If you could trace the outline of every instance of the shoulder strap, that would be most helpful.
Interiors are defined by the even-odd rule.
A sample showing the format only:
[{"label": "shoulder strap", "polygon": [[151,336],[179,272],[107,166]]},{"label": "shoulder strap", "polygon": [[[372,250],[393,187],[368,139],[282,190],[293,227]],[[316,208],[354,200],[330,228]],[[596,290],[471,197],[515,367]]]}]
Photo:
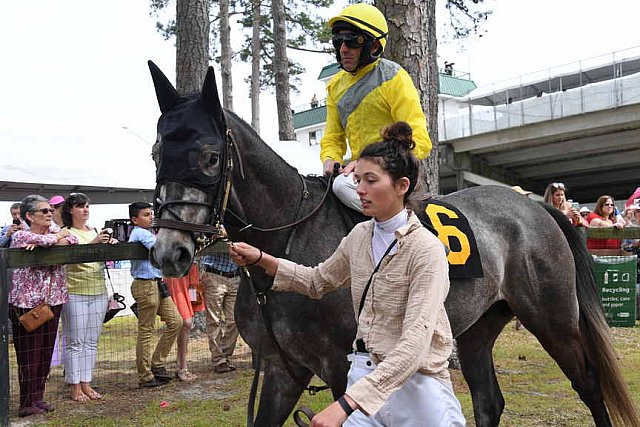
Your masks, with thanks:
[{"label": "shoulder strap", "polygon": [[359,318],[363,309],[368,290],[371,284],[373,276],[379,269],[383,260],[386,257],[397,242],[397,239],[394,239],[389,246],[381,258],[371,275],[366,285],[364,290],[360,301],[357,319]]}]

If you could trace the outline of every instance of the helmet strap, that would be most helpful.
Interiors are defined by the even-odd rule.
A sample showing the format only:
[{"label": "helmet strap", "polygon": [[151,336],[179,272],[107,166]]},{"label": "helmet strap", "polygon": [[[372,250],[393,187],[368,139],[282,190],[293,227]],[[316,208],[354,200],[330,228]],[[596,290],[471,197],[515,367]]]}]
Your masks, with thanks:
[{"label": "helmet strap", "polygon": [[355,70],[347,70],[343,68],[341,61],[341,57],[339,49],[336,52],[336,58],[340,68],[344,69],[347,72],[354,74],[362,68],[378,59],[382,53],[382,49],[379,49],[379,53],[375,55],[371,53],[372,46],[374,41],[379,39],[373,37],[367,33],[364,33],[365,37],[365,42],[361,51],[360,56],[358,61],[358,65]]}]

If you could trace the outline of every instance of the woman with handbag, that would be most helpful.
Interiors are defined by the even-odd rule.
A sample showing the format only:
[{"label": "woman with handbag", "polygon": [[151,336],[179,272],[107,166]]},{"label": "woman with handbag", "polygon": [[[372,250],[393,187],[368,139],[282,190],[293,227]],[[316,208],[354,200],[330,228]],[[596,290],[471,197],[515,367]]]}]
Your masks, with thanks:
[{"label": "woman with handbag", "polygon": [[399,122],[384,129],[383,141],[369,145],[361,153],[355,168],[358,195],[365,215],[374,219],[356,225],[327,260],[316,267],[307,267],[269,255],[245,243],[233,243],[228,250],[233,261],[240,265],[256,265],[264,269],[267,275],[274,276],[273,290],[298,292],[317,299],[330,291],[350,286],[357,325],[356,339],[353,344],[354,353],[347,357],[351,362],[345,394],[312,418],[312,426],[385,426],[389,425],[464,426],[465,421],[451,384],[447,360],[452,350],[453,338],[444,303],[449,290],[448,268],[445,249],[441,242],[421,224],[415,213],[405,207],[418,179],[418,162],[410,150],[415,146],[408,123]]},{"label": "woman with handbag", "polygon": [[[80,402],[99,399],[103,396],[91,387],[92,373],[96,363],[98,343],[108,303],[108,296],[104,274],[104,263],[96,262],[66,265],[66,273],[69,301],[63,308],[62,317],[66,343],[64,358],[66,382],[71,385],[71,399]],[[84,193],[71,193],[63,203],[61,214],[64,226],[73,235],[77,237],[80,244],[99,243],[118,243],[105,229],[99,233],[96,229],[88,226],[90,200]]]},{"label": "woman with handbag", "polygon": [[[22,417],[52,411],[53,407],[44,401],[45,382],[49,373],[62,305],[68,301],[64,265],[18,268],[14,270],[11,290],[9,294],[9,313],[13,334],[13,340],[19,371],[20,399],[19,416]],[[22,200],[20,210],[21,217],[30,226],[30,230],[20,230],[14,233],[10,247],[32,250],[36,247],[46,247],[79,243],[77,238],[71,235],[67,229],[53,232],[52,221],[54,211],[46,199],[38,195],[30,195]],[[34,309],[38,312],[36,318]]]}]

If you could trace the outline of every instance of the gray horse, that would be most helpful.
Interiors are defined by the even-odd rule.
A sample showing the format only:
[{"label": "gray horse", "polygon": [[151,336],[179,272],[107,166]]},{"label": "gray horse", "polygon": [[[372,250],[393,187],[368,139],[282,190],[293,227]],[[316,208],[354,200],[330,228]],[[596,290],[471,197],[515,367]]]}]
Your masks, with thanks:
[{"label": "gray horse", "polygon": [[[509,189],[498,187],[476,187],[441,197],[464,213],[475,232],[485,277],[478,279],[452,280],[446,307],[457,342],[461,368],[472,395],[476,426],[498,426],[505,403],[496,378],[492,356],[493,344],[505,325],[516,315],[558,364],[589,409],[597,426],[611,426],[610,416],[618,424],[639,426],[638,416],[620,372],[597,295],[588,253],[576,232],[560,212],[552,212]],[[350,223],[342,218],[335,197],[323,198],[325,188],[318,178],[303,177],[271,150],[245,122],[220,106],[213,70],[209,68],[201,95],[181,97],[158,68],[149,63],[162,115],[158,123],[158,138],[153,154],[157,167],[157,215],[169,228],[160,228],[150,257],[165,275],[178,276],[187,272],[194,257],[196,225],[205,224],[219,212],[227,178],[233,184],[226,219],[231,239],[249,242],[276,256],[282,256],[310,266],[326,260],[349,230]],[[356,329],[349,290],[337,291],[316,302],[292,293],[268,293],[266,312],[278,341],[299,381],[294,380],[284,365],[266,331],[252,286],[244,279],[239,291],[235,316],[242,337],[265,361],[264,381],[255,425],[282,426],[314,373],[328,384],[335,398],[345,393],[347,360]],[[252,279],[260,289],[266,289],[271,280],[260,269],[250,268]],[[268,232],[258,230],[296,223],[319,207],[313,215],[294,227]]]}]

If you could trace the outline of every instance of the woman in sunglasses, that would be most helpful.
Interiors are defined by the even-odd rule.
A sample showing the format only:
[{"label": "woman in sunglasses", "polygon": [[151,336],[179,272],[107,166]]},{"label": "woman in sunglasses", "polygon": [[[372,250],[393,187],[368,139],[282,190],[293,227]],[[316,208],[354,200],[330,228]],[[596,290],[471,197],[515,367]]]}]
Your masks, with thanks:
[{"label": "woman in sunglasses", "polygon": [[[19,416],[23,417],[53,410],[52,406],[44,401],[45,382],[49,373],[62,305],[68,301],[64,265],[16,268],[13,273],[12,286],[9,296],[9,313],[13,334],[13,340],[19,371],[20,399]],[[52,220],[54,211],[45,197],[37,195],[29,195],[21,201],[20,214],[23,220],[30,226],[30,230],[19,230],[14,233],[10,247],[31,250],[37,247],[46,247],[73,244],[78,244],[78,239],[66,230],[55,229]],[[27,332],[17,318],[42,303],[48,303],[54,315],[52,319],[33,331]]]},{"label": "woman in sunglasses", "polygon": [[[603,195],[598,198],[593,212],[592,212],[587,216],[586,220],[589,226],[597,228],[602,227],[614,227],[618,229],[623,228],[625,224],[623,219],[615,214],[615,208],[614,199],[608,195]],[[589,238],[587,241],[587,249],[621,249],[621,240],[617,239],[599,239]]]},{"label": "woman in sunglasses", "polygon": [[[91,387],[92,373],[96,361],[98,341],[101,333],[104,317],[107,310],[108,298],[104,275],[104,263],[95,262],[67,265],[66,270],[69,301],[64,307],[62,316],[66,342],[65,351],[65,381],[71,385],[71,399],[78,402],[99,399],[103,396]],[[84,193],[73,193],[63,202],[61,216],[66,230],[78,238],[80,244],[97,243],[118,243],[104,230],[100,232],[88,225],[90,200]]]},{"label": "woman in sunglasses", "polygon": [[587,227],[588,225],[584,218],[580,215],[580,211],[568,201],[565,199],[567,189],[563,183],[554,182],[548,185],[545,191],[543,198],[545,203],[550,205],[564,213],[575,226],[580,226]]},{"label": "woman in sunglasses", "polygon": [[[416,147],[412,150],[419,160],[428,157],[432,145],[427,132],[426,121],[417,92],[410,76],[399,64],[382,58],[388,32],[387,22],[380,10],[369,4],[360,3],[351,5],[329,20],[337,61],[342,69],[332,78],[327,87],[327,112],[326,129],[320,144],[321,148],[320,155],[325,175],[332,174],[336,163],[341,173],[334,179],[333,190],[337,197],[348,207],[362,211],[352,173],[355,167],[355,161],[366,146],[379,140],[382,128],[398,121],[404,121],[412,127]],[[351,160],[345,167],[340,168],[347,150],[347,142],[351,152]]]}]

